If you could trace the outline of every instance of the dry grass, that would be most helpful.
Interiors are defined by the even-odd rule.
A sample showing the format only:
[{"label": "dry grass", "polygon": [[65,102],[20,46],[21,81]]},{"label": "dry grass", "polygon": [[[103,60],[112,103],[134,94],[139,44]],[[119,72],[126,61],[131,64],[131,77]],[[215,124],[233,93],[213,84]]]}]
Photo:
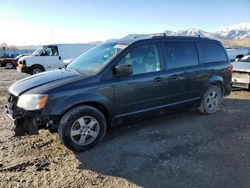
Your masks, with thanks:
[{"label": "dry grass", "polygon": [[223,46],[237,46],[250,47],[250,39],[244,39],[242,40],[231,40],[223,41],[221,42],[225,45]]}]

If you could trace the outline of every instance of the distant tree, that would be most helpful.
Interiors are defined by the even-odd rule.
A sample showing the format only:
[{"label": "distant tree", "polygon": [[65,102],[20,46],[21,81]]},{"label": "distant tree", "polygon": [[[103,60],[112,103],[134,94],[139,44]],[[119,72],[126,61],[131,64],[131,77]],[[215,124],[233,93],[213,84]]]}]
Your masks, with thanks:
[{"label": "distant tree", "polygon": [[15,53],[17,49],[17,47],[13,45],[12,45],[9,47],[10,49],[11,50]]},{"label": "distant tree", "polygon": [[2,43],[1,45],[1,49],[5,52],[6,48],[7,50],[8,45],[6,43]]},{"label": "distant tree", "polygon": [[7,57],[6,51],[7,47],[8,47],[6,43],[2,43],[1,46],[2,51],[3,49],[3,56],[1,57]]}]

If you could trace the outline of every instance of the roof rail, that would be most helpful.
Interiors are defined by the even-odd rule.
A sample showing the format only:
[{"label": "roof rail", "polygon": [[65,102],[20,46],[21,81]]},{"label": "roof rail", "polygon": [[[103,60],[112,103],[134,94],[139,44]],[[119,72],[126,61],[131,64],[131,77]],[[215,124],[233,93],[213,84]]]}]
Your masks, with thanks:
[{"label": "roof rail", "polygon": [[153,39],[153,37],[157,37],[161,36],[166,37],[166,33],[152,33],[154,34],[149,34],[149,37],[150,35]]},{"label": "roof rail", "polygon": [[161,36],[166,37],[166,33],[153,33],[151,34],[145,34],[133,37],[136,39],[141,38],[149,38],[160,37]]}]

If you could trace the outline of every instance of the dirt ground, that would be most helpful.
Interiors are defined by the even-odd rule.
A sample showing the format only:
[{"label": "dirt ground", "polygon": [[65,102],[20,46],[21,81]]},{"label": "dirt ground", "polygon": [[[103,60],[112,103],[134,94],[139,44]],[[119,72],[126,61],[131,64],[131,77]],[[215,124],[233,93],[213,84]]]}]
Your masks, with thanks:
[{"label": "dirt ground", "polygon": [[220,111],[213,115],[202,115],[195,110],[187,110],[166,115],[111,129],[101,144],[94,149],[83,153],[73,153],[60,144],[57,134],[51,134],[46,131],[40,131],[40,136],[28,136],[20,138],[13,137],[12,122],[3,116],[3,107],[8,95],[7,89],[11,83],[26,76],[14,70],[0,69],[0,187],[126,187],[250,187],[250,91],[235,91],[223,101]]}]

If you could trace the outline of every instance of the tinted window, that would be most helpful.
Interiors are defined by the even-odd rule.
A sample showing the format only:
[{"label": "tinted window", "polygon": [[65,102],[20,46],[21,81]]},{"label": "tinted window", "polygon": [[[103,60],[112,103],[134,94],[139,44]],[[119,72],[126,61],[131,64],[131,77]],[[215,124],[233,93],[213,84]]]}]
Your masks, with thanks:
[{"label": "tinted window", "polygon": [[201,47],[201,51],[203,55],[203,59],[202,62],[204,63],[215,62],[222,61],[226,61],[227,59],[225,52],[221,45],[218,44],[213,42],[202,42],[200,43]]},{"label": "tinted window", "polygon": [[164,44],[166,59],[166,63],[167,69],[172,68],[177,68],[190,66],[197,65],[198,63],[198,57],[195,43],[193,42],[179,42],[175,41],[177,42],[165,42]]},{"label": "tinted window", "polygon": [[158,48],[156,45],[152,44],[147,44],[145,45],[141,45],[131,49],[123,58],[119,63],[120,64],[128,64],[132,65],[133,73],[133,75],[145,73],[152,72],[160,71],[160,65]]}]

